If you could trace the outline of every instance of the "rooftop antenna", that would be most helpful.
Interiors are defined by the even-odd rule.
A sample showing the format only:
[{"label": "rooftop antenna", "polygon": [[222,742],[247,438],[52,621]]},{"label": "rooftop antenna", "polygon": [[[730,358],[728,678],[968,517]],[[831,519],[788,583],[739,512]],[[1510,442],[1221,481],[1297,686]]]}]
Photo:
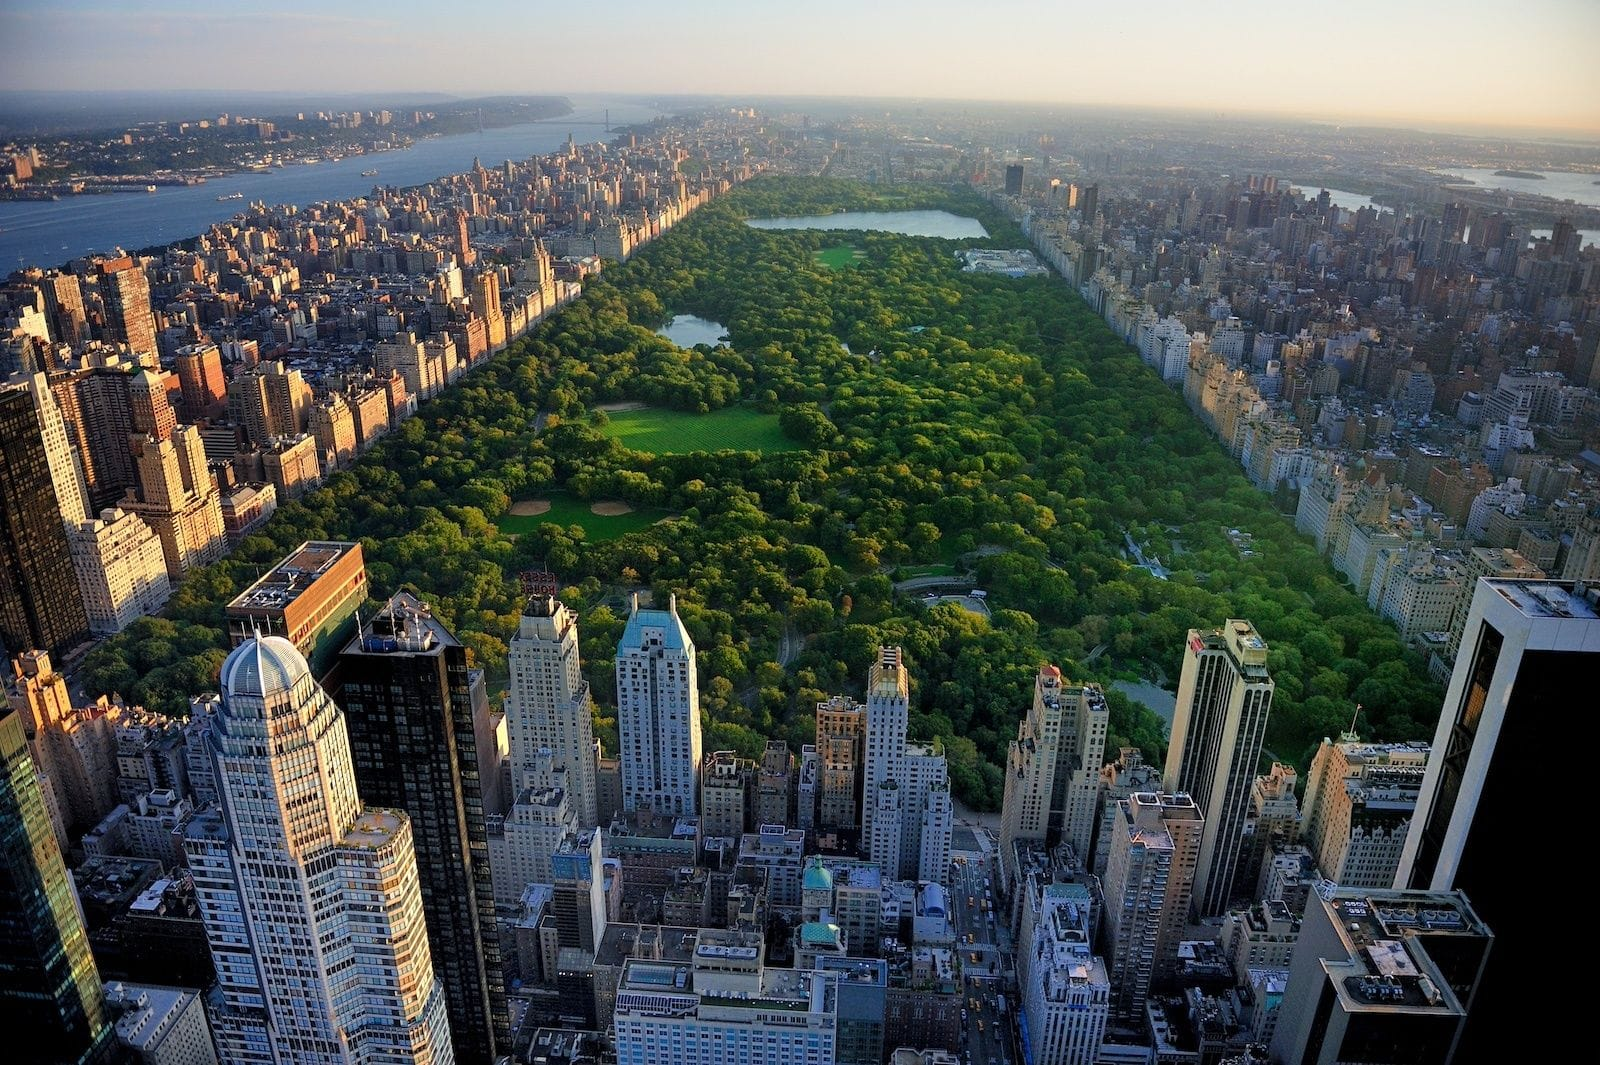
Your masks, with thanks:
[{"label": "rooftop antenna", "polygon": [[1356,703],[1355,707],[1347,734],[1354,739],[1358,735],[1356,731],[1357,721],[1360,713],[1363,708],[1362,704]]}]

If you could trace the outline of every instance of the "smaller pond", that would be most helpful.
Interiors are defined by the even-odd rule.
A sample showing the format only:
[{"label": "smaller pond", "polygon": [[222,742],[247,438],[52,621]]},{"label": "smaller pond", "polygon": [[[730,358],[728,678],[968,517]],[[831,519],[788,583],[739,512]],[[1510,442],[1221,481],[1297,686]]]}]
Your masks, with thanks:
[{"label": "smaller pond", "polygon": [[990,234],[976,219],[959,216],[943,210],[908,210],[884,212],[843,212],[828,215],[747,219],[747,226],[766,230],[847,230],[888,232],[901,235],[950,239],[982,238]]},{"label": "smaller pond", "polygon": [[1131,682],[1124,680],[1113,681],[1112,687],[1153,711],[1164,723],[1164,733],[1170,735],[1176,700],[1175,693],[1168,692],[1148,681]]},{"label": "smaller pond", "polygon": [[677,315],[655,332],[681,347],[691,348],[699,344],[714,346],[726,342],[727,329],[723,324],[691,315]]}]

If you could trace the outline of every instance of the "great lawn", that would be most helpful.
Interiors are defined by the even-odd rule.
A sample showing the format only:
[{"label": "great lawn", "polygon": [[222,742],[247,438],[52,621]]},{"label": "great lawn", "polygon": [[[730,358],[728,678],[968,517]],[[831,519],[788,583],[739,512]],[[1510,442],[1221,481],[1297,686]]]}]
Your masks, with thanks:
[{"label": "great lawn", "polygon": [[822,249],[813,253],[814,260],[828,269],[837,270],[850,266],[865,259],[865,253],[859,249],[846,245],[841,245]]},{"label": "great lawn", "polygon": [[681,454],[727,450],[774,452],[799,449],[800,445],[783,434],[776,415],[765,414],[751,408],[735,406],[704,414],[699,414],[660,408],[648,408],[612,413],[602,431],[630,449],[653,454]]}]

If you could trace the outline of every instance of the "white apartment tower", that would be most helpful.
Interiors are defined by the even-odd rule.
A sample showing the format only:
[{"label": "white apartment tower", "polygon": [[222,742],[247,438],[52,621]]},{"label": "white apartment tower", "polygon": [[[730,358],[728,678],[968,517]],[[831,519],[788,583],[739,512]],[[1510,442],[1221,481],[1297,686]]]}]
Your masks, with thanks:
[{"label": "white apartment tower", "polygon": [[1164,791],[1188,794],[1204,813],[1205,831],[1194,886],[1194,906],[1202,916],[1227,912],[1240,855],[1274,687],[1266,666],[1268,647],[1247,620],[1229,619],[1221,631],[1188,633],[1163,781]]},{"label": "white apartment tower", "polygon": [[650,810],[663,815],[691,815],[696,813],[702,757],[702,744],[694,643],[677,612],[675,594],[666,611],[640,608],[635,594],[615,660],[623,803],[625,811]]},{"label": "white apartment tower", "polygon": [[140,516],[115,508],[108,508],[96,519],[84,521],[68,529],[68,543],[91,631],[100,634],[115,634],[139,618],[160,611],[172,593],[160,538]]},{"label": "white apartment tower", "polygon": [[1033,940],[1019,953],[1019,983],[1026,991],[1029,1047],[1032,1061],[1044,1065],[1092,1065],[1098,1058],[1110,1014],[1111,986],[1104,961],[1093,954],[1090,914],[1080,899],[1072,897],[1068,884],[1051,884],[1044,887],[1037,921],[1033,925]]},{"label": "white apartment tower", "polygon": [[[866,735],[863,782],[862,840],[869,841],[881,837],[886,839],[894,832],[886,826],[880,831],[876,826],[879,810],[887,811],[883,785],[888,781],[899,783],[903,780],[909,709],[909,686],[900,648],[884,646],[869,671],[866,697]],[[887,876],[898,858],[891,858],[884,867]],[[888,855],[898,854],[898,840]]]},{"label": "white apartment tower", "polygon": [[581,827],[594,827],[597,823],[593,722],[590,690],[581,673],[577,616],[551,594],[535,594],[529,598],[509,647],[510,686],[505,715],[510,751],[513,795],[536,785],[534,777],[541,750],[552,751],[557,766],[564,771],[571,808]]},{"label": "white apartment tower", "polygon": [[925,748],[914,745],[908,748],[907,769],[909,805],[903,813],[900,868],[903,877],[944,884],[948,873],[953,829],[953,802],[949,783],[947,762],[941,748]]},{"label": "white apartment tower", "polygon": [[1067,685],[1059,668],[1046,663],[1037,674],[1033,704],[1027,717],[1019,724],[1018,737],[1009,747],[1002,814],[1001,849],[1007,878],[1015,876],[1013,843],[1017,840],[1034,840],[1052,846],[1065,841],[1081,859],[1088,859],[1096,823],[1096,806],[1109,714],[1102,690],[1096,685]]},{"label": "white apartment tower", "polygon": [[220,986],[210,1010],[220,1058],[224,1063],[410,1063],[448,1065],[454,1061],[443,988],[435,979],[424,921],[409,819],[401,810],[364,809],[357,791],[343,712],[313,678],[305,660],[288,639],[271,636],[249,638],[231,653],[220,670],[221,706],[207,737],[222,807],[192,819],[184,842]]},{"label": "white apartment tower", "polygon": [[866,723],[861,847],[887,878],[944,881],[948,871],[953,814],[946,758],[941,747],[907,743],[910,685],[899,647],[883,646],[869,672],[865,705]]}]

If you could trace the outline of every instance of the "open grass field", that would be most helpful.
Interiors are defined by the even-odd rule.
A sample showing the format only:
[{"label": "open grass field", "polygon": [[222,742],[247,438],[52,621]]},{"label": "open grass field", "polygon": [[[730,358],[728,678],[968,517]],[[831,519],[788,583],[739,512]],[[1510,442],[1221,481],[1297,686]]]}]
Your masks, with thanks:
[{"label": "open grass field", "polygon": [[837,270],[852,266],[865,258],[865,253],[858,249],[847,245],[841,245],[823,249],[813,253],[814,260],[828,269]]},{"label": "open grass field", "polygon": [[667,515],[664,511],[630,511],[620,514],[596,514],[592,508],[597,506],[604,510],[619,509],[604,503],[593,504],[562,493],[550,493],[540,497],[539,502],[548,504],[548,509],[536,514],[503,514],[496,523],[501,532],[518,535],[533,532],[543,523],[553,523],[565,527],[576,524],[583,527],[590,542],[609,540],[648,527]]},{"label": "open grass field", "polygon": [[705,451],[732,450],[773,452],[799,449],[799,445],[782,433],[776,415],[765,414],[748,407],[730,407],[703,415],[659,408],[625,411],[611,415],[604,432],[630,449],[653,454],[683,454]]}]

